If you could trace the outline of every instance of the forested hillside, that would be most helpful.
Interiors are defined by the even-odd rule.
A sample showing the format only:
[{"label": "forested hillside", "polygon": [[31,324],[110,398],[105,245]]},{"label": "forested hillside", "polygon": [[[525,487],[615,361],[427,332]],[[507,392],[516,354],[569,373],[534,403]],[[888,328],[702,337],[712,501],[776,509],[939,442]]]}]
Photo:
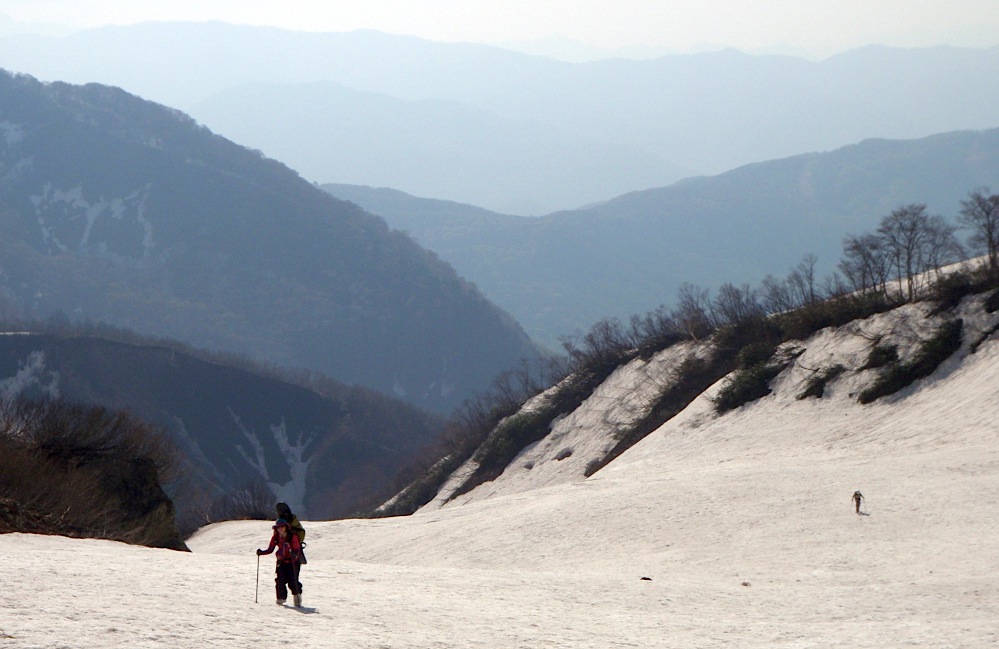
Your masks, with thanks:
[{"label": "forested hillside", "polygon": [[283,165],[213,134],[181,113],[103,85],[42,84],[31,77],[2,73],[0,77],[0,227],[0,303],[7,317],[104,322],[150,335],[168,337],[202,348],[237,353],[290,368],[313,370],[402,398],[425,409],[445,412],[487,384],[496,373],[538,353],[520,327],[447,265],[378,218],[326,194]]},{"label": "forested hillside", "polygon": [[125,411],[151,429],[163,432],[178,451],[179,468],[164,484],[186,529],[204,523],[220,505],[249,493],[259,500],[288,502],[304,515],[322,519],[355,514],[384,498],[397,486],[398,476],[438,435],[441,421],[400,400],[391,399],[369,389],[345,385],[317,376],[294,377],[257,367],[245,359],[196,352],[166,341],[155,343],[132,335],[130,341],[71,331],[47,333],[14,333],[0,336],[0,403],[24,400],[31,402],[60,401]]}]

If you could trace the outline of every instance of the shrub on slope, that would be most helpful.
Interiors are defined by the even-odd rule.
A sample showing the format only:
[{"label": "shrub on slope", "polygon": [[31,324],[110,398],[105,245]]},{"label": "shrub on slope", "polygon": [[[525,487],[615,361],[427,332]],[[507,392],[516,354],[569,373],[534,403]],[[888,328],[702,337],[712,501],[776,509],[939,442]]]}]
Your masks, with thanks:
[{"label": "shrub on slope", "polygon": [[723,386],[714,400],[716,411],[721,414],[737,408],[745,404],[763,397],[771,393],[769,382],[774,378],[787,366],[782,363],[760,362],[741,369]]},{"label": "shrub on slope", "polygon": [[922,342],[917,352],[911,361],[904,363],[897,362],[890,364],[873,385],[861,392],[857,400],[864,404],[870,403],[879,398],[895,393],[919,379],[927,377],[945,360],[961,347],[963,322],[960,318],[944,323],[932,337]]},{"label": "shrub on slope", "polygon": [[111,412],[103,408],[72,405],[64,402],[37,403],[5,401],[0,412],[0,531],[67,535],[72,537],[109,539],[155,547],[187,549],[176,529],[173,504],[161,487],[160,478],[173,470],[176,456],[166,438],[126,412]]},{"label": "shrub on slope", "polygon": [[846,369],[843,365],[837,364],[819,372],[809,380],[805,388],[797,398],[799,401],[810,397],[821,398],[824,394],[826,385],[844,372]]}]

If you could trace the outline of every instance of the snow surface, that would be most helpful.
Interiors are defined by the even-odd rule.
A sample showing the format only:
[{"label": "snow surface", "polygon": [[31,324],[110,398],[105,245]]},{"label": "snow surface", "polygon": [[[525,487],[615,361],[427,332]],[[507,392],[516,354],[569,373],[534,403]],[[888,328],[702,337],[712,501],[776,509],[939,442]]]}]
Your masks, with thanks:
[{"label": "snow surface", "polygon": [[[454,495],[479,465],[471,458],[455,472],[425,509],[432,509],[463,504],[496,495],[536,489],[548,485],[583,480],[590,464],[603,459],[617,444],[616,434],[621,433],[647,413],[660,393],[675,384],[680,377],[676,369],[689,359],[709,357],[710,353],[706,344],[684,342],[658,352],[648,361],[637,358],[616,370],[576,409],[554,421],[546,438],[524,449],[499,478],[460,495]],[[521,412],[537,409],[545,397],[544,392],[523,405]]]},{"label": "snow surface", "polygon": [[[999,316],[965,304],[965,349],[928,379],[870,405],[858,405],[854,393],[872,380],[872,370],[858,370],[874,340],[925,336],[940,322],[921,304],[821,333],[800,344],[804,351],[774,383],[774,394],[720,417],[714,414],[707,394],[589,479],[570,477],[528,489],[521,479],[477,499],[390,519],[306,522],[309,563],[303,569],[306,609],[275,607],[271,557],[257,558],[252,551],[268,542],[269,522],[232,522],[206,527],[189,540],[192,554],[135,547],[111,542],[16,534],[0,535],[0,648],[38,647],[503,647],[783,647],[900,647],[979,648],[999,646],[999,427],[999,340],[994,332],[971,354],[968,347],[999,324]],[[813,372],[836,363],[849,367],[821,399],[796,399]],[[855,514],[850,496],[858,488],[866,497],[862,515]],[[529,474],[518,459],[511,470]]]}]

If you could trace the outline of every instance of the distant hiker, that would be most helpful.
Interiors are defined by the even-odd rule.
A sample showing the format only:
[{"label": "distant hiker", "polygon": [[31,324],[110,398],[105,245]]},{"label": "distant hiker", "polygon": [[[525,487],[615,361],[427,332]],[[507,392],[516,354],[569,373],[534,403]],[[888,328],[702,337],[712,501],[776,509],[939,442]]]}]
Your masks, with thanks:
[{"label": "distant hiker", "polygon": [[864,497],[859,490],[858,490],[853,493],[852,499],[855,504],[856,512],[859,516],[860,512],[861,501],[863,501]]},{"label": "distant hiker", "polygon": [[291,510],[289,505],[283,502],[279,502],[276,506],[276,512],[279,519],[283,519],[288,522],[291,533],[297,537],[301,547],[300,560],[295,563],[295,575],[301,593],[302,587],[299,575],[301,570],[301,566],[307,563],[304,551],[306,545],[304,540],[305,536],[305,530],[298,518]]},{"label": "distant hiker", "polygon": [[302,606],[302,600],[301,589],[298,582],[295,568],[301,553],[301,545],[297,536],[292,533],[288,522],[284,519],[278,519],[272,527],[274,531],[267,550],[256,549],[257,556],[270,554],[276,550],[276,604],[283,605],[286,601],[289,588],[294,596],[294,604],[297,608]]}]

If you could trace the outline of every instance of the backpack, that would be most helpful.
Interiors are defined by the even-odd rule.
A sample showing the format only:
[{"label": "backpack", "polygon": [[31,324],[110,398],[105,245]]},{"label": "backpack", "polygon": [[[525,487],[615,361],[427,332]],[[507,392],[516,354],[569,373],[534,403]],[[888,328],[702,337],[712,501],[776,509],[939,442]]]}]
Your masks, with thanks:
[{"label": "backpack", "polygon": [[277,504],[276,509],[277,513],[288,522],[291,533],[298,537],[299,542],[302,549],[301,555],[301,564],[307,563],[304,554],[304,549],[306,545],[304,541],[305,535],[305,530],[296,515],[292,513],[290,507],[285,503],[282,502]]},{"label": "backpack", "polygon": [[300,542],[304,544],[305,530],[296,515],[292,515],[288,521],[289,523],[290,531],[298,537]]},{"label": "backpack", "polygon": [[304,554],[304,549],[306,545],[304,541],[305,535],[305,530],[296,515],[292,514],[288,521],[290,530],[292,534],[298,537],[299,543],[301,548],[300,555],[301,559],[300,563],[306,565],[307,561]]}]

